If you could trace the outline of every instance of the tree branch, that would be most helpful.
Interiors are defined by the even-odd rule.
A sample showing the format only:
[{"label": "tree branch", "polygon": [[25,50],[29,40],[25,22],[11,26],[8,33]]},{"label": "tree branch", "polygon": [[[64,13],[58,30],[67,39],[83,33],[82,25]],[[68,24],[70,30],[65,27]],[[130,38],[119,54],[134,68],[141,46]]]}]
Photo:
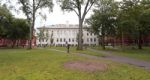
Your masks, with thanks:
[{"label": "tree branch", "polygon": [[77,14],[78,17],[79,15],[79,14],[75,9],[71,9]]},{"label": "tree branch", "polygon": [[84,11],[82,17],[81,16],[82,21],[82,23],[84,19],[86,14],[87,14],[87,9],[90,2],[90,0],[88,0],[84,9]]},{"label": "tree branch", "polygon": [[84,19],[86,15],[93,5],[95,1],[95,0],[92,1],[90,7],[88,8],[90,1],[91,0],[88,0],[84,9],[84,12],[82,16],[82,19]]},{"label": "tree branch", "polygon": [[69,4],[76,6],[74,7],[78,8],[78,6],[74,3],[73,2]]},{"label": "tree branch", "polygon": [[93,1],[90,6],[87,10],[86,12],[87,14],[89,10],[90,10],[94,3],[94,0]]},{"label": "tree branch", "polygon": [[81,5],[79,1],[80,0],[76,0],[77,7],[78,11],[78,16],[81,17]]},{"label": "tree branch", "polygon": [[39,1],[36,7],[35,6],[35,11],[38,9],[42,0],[39,0]]}]

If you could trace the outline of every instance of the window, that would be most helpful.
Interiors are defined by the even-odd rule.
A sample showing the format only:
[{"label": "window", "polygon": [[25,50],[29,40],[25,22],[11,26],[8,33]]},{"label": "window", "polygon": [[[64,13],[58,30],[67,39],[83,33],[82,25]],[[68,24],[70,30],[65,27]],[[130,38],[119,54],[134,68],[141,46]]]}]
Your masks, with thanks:
[{"label": "window", "polygon": [[46,43],[48,40],[49,39],[46,39]]},{"label": "window", "polygon": [[89,33],[87,33],[87,36],[89,36]]},{"label": "window", "polygon": [[74,39],[72,39],[72,42],[74,42]]},{"label": "window", "polygon": [[93,39],[91,37],[90,41],[93,42]]},{"label": "window", "polygon": [[82,39],[82,43],[84,43],[84,39]]},{"label": "window", "polygon": [[60,38],[60,42],[62,42],[62,38]]},{"label": "window", "polygon": [[90,35],[92,36],[92,32]]},{"label": "window", "polygon": [[89,42],[89,38],[87,38],[87,42]]},{"label": "window", "polygon": [[64,42],[66,42],[66,39],[64,37]]},{"label": "window", "polygon": [[59,42],[59,39],[57,37],[57,42]]},{"label": "window", "polygon": [[96,38],[94,38],[94,42],[96,42]]},{"label": "window", "polygon": [[69,39],[69,43],[71,41],[70,37]]}]

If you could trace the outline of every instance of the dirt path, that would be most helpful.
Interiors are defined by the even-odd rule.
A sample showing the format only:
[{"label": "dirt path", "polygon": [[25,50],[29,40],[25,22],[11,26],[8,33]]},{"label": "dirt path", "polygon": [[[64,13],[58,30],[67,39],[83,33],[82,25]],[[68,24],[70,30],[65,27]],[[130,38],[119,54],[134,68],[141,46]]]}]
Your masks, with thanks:
[{"label": "dirt path", "polygon": [[[86,54],[78,53],[73,53],[76,55],[85,57],[89,58],[94,59],[102,58],[107,59],[118,62],[125,63],[132,65],[139,66],[137,67],[142,67],[146,69],[150,69],[150,62],[146,61],[140,60],[135,59],[123,56],[113,54],[109,51],[103,51],[92,49],[89,48],[89,50],[93,51],[94,52],[100,53],[106,55],[102,57],[94,56]],[[49,50],[58,51],[56,52],[66,53],[66,51],[59,50],[55,49],[47,49]]]},{"label": "dirt path", "polygon": [[145,61],[132,58],[131,58],[124,56],[116,55],[111,53],[113,52],[109,51],[102,51],[93,49],[89,49],[89,50],[100,53],[105,54],[104,58],[106,58],[114,61],[121,62],[133,65],[140,67],[142,67],[146,69],[150,69],[150,62],[149,61]]}]

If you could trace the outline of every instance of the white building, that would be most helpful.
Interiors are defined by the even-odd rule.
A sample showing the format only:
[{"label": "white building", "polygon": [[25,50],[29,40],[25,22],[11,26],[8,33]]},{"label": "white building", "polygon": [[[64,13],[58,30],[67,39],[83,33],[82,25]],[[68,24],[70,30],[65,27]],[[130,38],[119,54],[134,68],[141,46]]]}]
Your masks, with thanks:
[{"label": "white building", "polygon": [[[77,43],[78,37],[77,39],[78,31],[78,25],[73,25],[60,24],[56,25],[49,25],[51,26],[37,28],[39,32],[42,31],[43,31],[44,35],[43,35],[41,39],[41,37],[37,37],[36,44],[37,45],[47,45],[45,44],[50,45],[61,46],[66,45],[66,42],[70,44],[71,45],[75,46],[79,43]],[[92,33],[88,32],[86,27],[85,29],[84,27],[83,32],[83,44],[90,45],[98,45],[98,40],[97,36]]]}]

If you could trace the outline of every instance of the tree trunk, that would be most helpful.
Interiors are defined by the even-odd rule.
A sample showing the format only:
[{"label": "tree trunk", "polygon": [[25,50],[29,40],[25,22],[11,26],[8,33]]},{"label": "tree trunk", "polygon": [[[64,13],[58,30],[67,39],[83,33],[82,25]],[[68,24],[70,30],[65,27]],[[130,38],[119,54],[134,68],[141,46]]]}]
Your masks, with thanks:
[{"label": "tree trunk", "polygon": [[83,29],[82,31],[83,26],[82,25],[83,21],[80,17],[79,20],[79,33],[78,40],[79,38],[78,43],[77,51],[78,50],[83,50],[83,43],[82,39],[83,33]]},{"label": "tree trunk", "polygon": [[142,49],[142,37],[141,32],[139,32],[138,43],[138,49]]},{"label": "tree trunk", "polygon": [[98,43],[100,47],[101,45],[101,40],[102,40],[100,35],[98,33]]},{"label": "tree trunk", "polygon": [[34,24],[35,18],[34,21],[33,21],[31,26],[30,29],[30,34],[29,45],[29,49],[32,49],[32,42],[33,36]]},{"label": "tree trunk", "polygon": [[101,37],[102,43],[101,46],[102,44],[102,49],[105,50],[105,32],[103,24],[102,26],[102,36]]},{"label": "tree trunk", "polygon": [[16,40],[12,40],[12,48],[14,48],[16,43]]},{"label": "tree trunk", "polygon": [[[113,36],[114,38],[112,39],[113,40],[112,46],[115,47],[116,44],[116,37],[115,36]],[[114,38],[115,38],[115,39]]]},{"label": "tree trunk", "polygon": [[30,36],[29,45],[29,49],[32,49],[32,45],[33,33],[35,21],[35,0],[33,0],[33,8],[32,21],[32,25],[30,27]]},{"label": "tree trunk", "polygon": [[30,26],[30,34],[29,45],[29,49],[32,49],[32,26]]},{"label": "tree trunk", "polygon": [[124,45],[124,35],[122,31],[121,36],[121,47],[125,46]]},{"label": "tree trunk", "polygon": [[19,40],[16,41],[17,47],[19,47]]},{"label": "tree trunk", "polygon": [[105,46],[105,37],[106,36],[102,35],[102,49],[105,50],[106,49]]},{"label": "tree trunk", "polygon": [[42,43],[40,38],[40,47],[42,47]]}]

